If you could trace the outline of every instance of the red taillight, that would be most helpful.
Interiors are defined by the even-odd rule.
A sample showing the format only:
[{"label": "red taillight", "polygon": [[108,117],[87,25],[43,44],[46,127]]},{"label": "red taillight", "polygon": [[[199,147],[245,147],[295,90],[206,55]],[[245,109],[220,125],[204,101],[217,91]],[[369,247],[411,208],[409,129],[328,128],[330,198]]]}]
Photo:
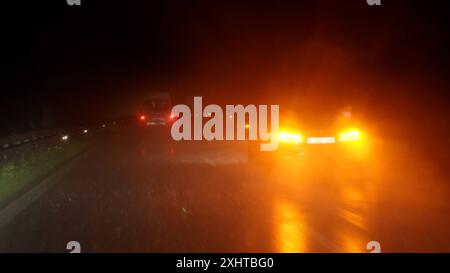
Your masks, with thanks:
[{"label": "red taillight", "polygon": [[145,121],[146,120],[146,116],[144,115],[140,115],[139,119],[142,121]]}]

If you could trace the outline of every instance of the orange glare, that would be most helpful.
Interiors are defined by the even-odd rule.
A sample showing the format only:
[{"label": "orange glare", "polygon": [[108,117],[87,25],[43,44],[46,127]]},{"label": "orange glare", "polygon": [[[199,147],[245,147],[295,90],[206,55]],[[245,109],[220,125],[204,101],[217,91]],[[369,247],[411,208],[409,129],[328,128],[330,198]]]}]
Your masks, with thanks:
[{"label": "orange glare", "polygon": [[353,131],[348,131],[340,134],[339,139],[341,142],[350,141],[356,141],[360,139],[360,132],[357,130],[351,130]]},{"label": "orange glare", "polygon": [[279,135],[279,141],[282,142],[298,143],[303,142],[303,138],[300,134],[296,134],[288,132],[280,132]]}]

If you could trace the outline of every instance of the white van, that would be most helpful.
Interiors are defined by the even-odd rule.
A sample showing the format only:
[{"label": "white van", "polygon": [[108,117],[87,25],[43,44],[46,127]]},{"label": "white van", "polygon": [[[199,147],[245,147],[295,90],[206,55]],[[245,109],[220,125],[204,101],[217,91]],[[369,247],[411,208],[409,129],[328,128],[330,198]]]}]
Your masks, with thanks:
[{"label": "white van", "polygon": [[165,92],[161,92],[157,93],[151,93],[145,97],[139,111],[138,118],[139,123],[146,126],[150,126],[167,125],[171,124],[173,117],[171,113],[172,106],[172,102],[169,93]]}]

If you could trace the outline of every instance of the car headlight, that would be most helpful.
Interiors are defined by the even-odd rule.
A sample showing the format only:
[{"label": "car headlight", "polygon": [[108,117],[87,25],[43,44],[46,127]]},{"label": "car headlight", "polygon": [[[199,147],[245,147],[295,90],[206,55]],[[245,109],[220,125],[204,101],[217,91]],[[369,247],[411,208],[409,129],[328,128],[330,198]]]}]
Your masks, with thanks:
[{"label": "car headlight", "polygon": [[344,132],[339,135],[339,141],[341,142],[356,141],[360,140],[360,132],[357,130],[352,130]]},{"label": "car headlight", "polygon": [[280,142],[295,143],[299,143],[303,142],[303,138],[302,135],[294,133],[286,132],[280,132],[279,135],[279,140]]}]

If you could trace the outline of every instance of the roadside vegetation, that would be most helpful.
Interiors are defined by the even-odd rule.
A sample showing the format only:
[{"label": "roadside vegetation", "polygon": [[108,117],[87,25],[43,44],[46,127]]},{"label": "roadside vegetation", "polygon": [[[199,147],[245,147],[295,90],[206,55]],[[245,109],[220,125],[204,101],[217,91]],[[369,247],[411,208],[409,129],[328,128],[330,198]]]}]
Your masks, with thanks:
[{"label": "roadside vegetation", "polygon": [[23,155],[18,157],[13,160],[9,160],[1,163],[0,168],[0,207],[7,204],[12,199],[48,175],[53,171],[80,153],[88,146],[88,139],[71,139],[70,141],[62,142],[56,145],[51,145]]}]

